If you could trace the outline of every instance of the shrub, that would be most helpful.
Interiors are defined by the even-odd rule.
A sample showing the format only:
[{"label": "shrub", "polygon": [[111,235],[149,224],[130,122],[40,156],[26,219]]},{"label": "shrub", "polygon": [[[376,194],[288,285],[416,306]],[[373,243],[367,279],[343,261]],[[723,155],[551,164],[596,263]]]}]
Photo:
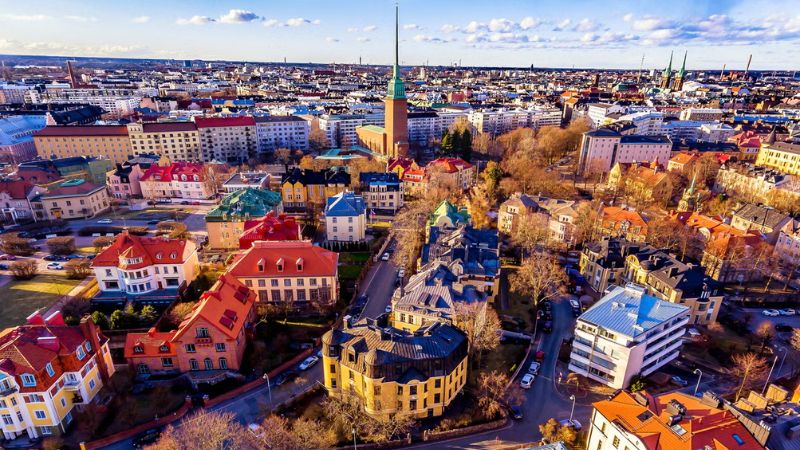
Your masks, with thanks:
[{"label": "shrub", "polygon": [[89,312],[90,308],[90,303],[86,299],[79,297],[71,297],[62,303],[61,310],[66,322],[67,321],[78,323],[81,317]]},{"label": "shrub", "polygon": [[55,255],[69,255],[75,252],[76,248],[74,238],[65,236],[63,237],[57,237],[51,238],[46,241],[46,244],[50,252]]},{"label": "shrub", "polygon": [[83,258],[73,259],[67,262],[64,266],[66,273],[67,277],[71,279],[84,279],[89,276],[92,272],[90,260]]},{"label": "shrub", "polygon": [[105,248],[112,244],[114,240],[114,238],[106,236],[101,236],[94,239],[92,244],[95,249],[95,253],[99,253]]},{"label": "shrub", "polygon": [[188,230],[187,226],[183,223],[171,221],[164,222],[160,222],[157,226],[157,230],[159,234],[166,234],[170,238],[187,238],[188,236],[187,230]]},{"label": "shrub", "polygon": [[36,251],[31,245],[29,240],[24,238],[19,237],[17,233],[9,233],[2,237],[0,241],[0,250],[6,253],[21,256],[30,256]]},{"label": "shrub", "polygon": [[38,263],[34,260],[23,260],[21,261],[15,261],[10,264],[9,269],[13,275],[15,279],[20,280],[27,280],[31,279],[37,275],[38,271]]},{"label": "shrub", "polygon": [[640,375],[635,375],[631,380],[629,390],[632,392],[636,392],[641,391],[645,389],[647,384],[645,378]]},{"label": "shrub", "polygon": [[109,318],[103,313],[99,311],[94,311],[91,315],[92,319],[98,327],[102,330],[108,330],[111,328]]}]

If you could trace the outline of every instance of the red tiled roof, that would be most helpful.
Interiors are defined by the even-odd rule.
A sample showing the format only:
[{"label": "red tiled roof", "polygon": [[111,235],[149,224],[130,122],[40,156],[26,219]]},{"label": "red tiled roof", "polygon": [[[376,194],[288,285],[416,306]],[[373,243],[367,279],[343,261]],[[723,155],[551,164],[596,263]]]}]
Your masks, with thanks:
[{"label": "red tiled roof", "polygon": [[629,229],[639,227],[641,234],[647,234],[647,223],[639,213],[618,207],[608,206],[610,207],[604,207],[602,213],[602,225],[605,229],[611,226],[616,230],[621,229],[622,223],[627,221],[630,225]]},{"label": "red tiled roof", "polygon": [[129,132],[126,125],[103,125],[73,126],[69,126],[48,126],[34,133],[34,136],[112,136],[127,137]]},{"label": "red tiled roof", "polygon": [[698,158],[698,155],[694,153],[682,152],[676,155],[670,159],[670,162],[681,164],[687,164],[693,161]]},{"label": "red tiled roof", "polygon": [[255,120],[249,116],[244,116],[240,117],[210,117],[206,118],[202,117],[196,117],[195,122],[198,128],[222,127],[245,126],[255,126]]},{"label": "red tiled roof", "polygon": [[277,217],[273,211],[269,211],[262,219],[244,221],[244,232],[239,239],[240,249],[246,249],[252,246],[252,243],[256,241],[295,241],[300,239],[299,225],[296,221],[294,217],[282,214]]},{"label": "red tiled roof", "polygon": [[[124,358],[141,357],[173,357],[177,355],[176,347],[170,342],[175,334],[176,330],[165,332],[157,332],[155,328],[151,328],[147,333],[127,333],[124,350]],[[137,346],[140,346],[141,352],[135,352],[133,348]],[[166,346],[165,351],[160,350],[162,346]]]},{"label": "red tiled roof", "polygon": [[18,180],[13,180],[11,181],[0,181],[0,192],[7,192],[12,199],[26,199],[27,194],[33,186],[32,184],[26,181]]},{"label": "red tiled roof", "polygon": [[167,166],[160,166],[156,164],[150,166],[141,177],[139,181],[146,181],[152,179],[156,181],[167,182],[173,181],[175,175],[186,175],[189,180],[193,182],[193,176],[198,174],[200,182],[205,179],[204,165],[200,163],[178,162],[174,162]]},{"label": "red tiled roof", "polygon": [[126,265],[124,269],[135,269],[156,264],[183,264],[195,250],[195,244],[184,239],[171,239],[159,237],[146,237],[131,235],[126,231],[122,231],[115,239],[113,243],[99,254],[92,261],[92,267],[115,267],[120,266],[119,256],[127,258],[142,257],[142,262],[134,265]]},{"label": "red tiled roof", "polygon": [[428,167],[440,167],[447,173],[453,173],[473,167],[471,164],[459,158],[446,157],[442,157],[434,160],[429,163]]},{"label": "red tiled roof", "polygon": [[[238,255],[236,260],[227,272],[237,278],[244,277],[298,277],[321,276],[335,276],[337,272],[338,254],[313,245],[310,241],[256,241],[249,249]],[[282,271],[277,270],[279,261],[283,263]],[[298,262],[302,262],[302,270],[298,270]]]},{"label": "red tiled roof", "polygon": [[67,196],[84,195],[106,187],[85,181],[79,184],[75,183],[78,180],[69,180],[60,184],[56,187],[47,189],[47,192],[42,194],[42,198],[47,198],[59,196]]},{"label": "red tiled roof", "polygon": [[180,122],[168,122],[146,123],[142,125],[144,133],[156,133],[173,132],[194,131],[197,129],[197,125],[192,122],[182,121]]}]

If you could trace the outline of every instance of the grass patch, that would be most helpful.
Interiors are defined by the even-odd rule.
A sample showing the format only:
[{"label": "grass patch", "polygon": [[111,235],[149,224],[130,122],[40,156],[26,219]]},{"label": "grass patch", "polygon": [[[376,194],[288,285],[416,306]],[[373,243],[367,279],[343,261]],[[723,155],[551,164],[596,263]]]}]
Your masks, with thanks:
[{"label": "grass patch", "polygon": [[345,266],[340,266],[338,271],[340,280],[344,279],[347,280],[353,280],[357,279],[361,272],[364,266],[358,265],[343,265]]},{"label": "grass patch", "polygon": [[482,357],[482,362],[479,370],[469,370],[468,381],[471,386],[477,386],[477,380],[480,373],[496,371],[500,373],[504,373],[511,377],[524,356],[527,348],[527,344],[501,343],[499,347],[491,352],[485,353]]},{"label": "grass patch", "polygon": [[361,264],[365,263],[371,258],[371,254],[368,252],[354,252],[350,253],[339,253],[339,260],[343,265]]},{"label": "grass patch", "polygon": [[85,246],[83,247],[78,247],[76,250],[77,254],[78,253],[95,254],[95,247],[93,246]]},{"label": "grass patch", "polygon": [[47,274],[41,274],[30,280],[19,281],[13,280],[0,288],[0,327],[4,328],[21,324],[25,321],[26,317],[39,308],[47,308],[62,296],[67,294],[81,281],[68,279],[62,276]]}]

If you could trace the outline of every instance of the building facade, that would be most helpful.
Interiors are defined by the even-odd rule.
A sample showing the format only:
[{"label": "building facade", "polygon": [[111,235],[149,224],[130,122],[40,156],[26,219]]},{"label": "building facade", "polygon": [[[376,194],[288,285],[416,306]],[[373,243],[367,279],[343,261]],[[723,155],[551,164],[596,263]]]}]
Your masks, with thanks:
[{"label": "building facade", "polygon": [[274,152],[275,150],[283,148],[293,150],[308,150],[309,146],[309,131],[310,127],[309,122],[298,116],[256,116],[255,120],[258,149],[258,153]]},{"label": "building facade", "polygon": [[68,219],[82,219],[94,217],[110,208],[110,200],[106,186],[94,184],[79,178],[56,183],[46,186],[46,191],[35,197],[31,201],[35,216],[39,218],[51,220]]},{"label": "building facade", "polygon": [[393,215],[404,205],[404,197],[403,186],[397,174],[393,172],[381,173],[383,172],[365,172],[359,174],[360,188],[360,192],[366,203],[367,208],[375,214],[384,215],[382,214]]},{"label": "building facade", "polygon": [[581,174],[600,173],[608,173],[617,162],[626,163],[640,162],[642,161],[655,162],[665,168],[671,156],[672,142],[668,137],[661,135],[656,136],[624,135],[612,130],[602,128],[584,133],[580,149],[578,169]]},{"label": "building facade", "polygon": [[198,129],[194,122],[179,122],[133,123],[127,125],[132,154],[138,156],[144,154],[155,154],[159,156],[164,156],[174,161],[180,161],[197,162],[201,160],[200,141]]},{"label": "building facade", "polygon": [[244,116],[240,117],[198,117],[194,119],[200,138],[200,160],[207,162],[213,161],[232,162],[244,162],[256,156],[258,148],[257,139],[256,123],[253,117]]},{"label": "building facade", "polygon": [[280,214],[283,212],[280,194],[275,192],[249,188],[238,190],[225,196],[221,201],[219,205],[207,213],[205,218],[208,235],[208,244],[211,249],[234,249],[239,248],[239,239],[247,228],[249,222],[264,217],[270,213]]},{"label": "building facade", "polygon": [[326,207],[324,211],[326,228],[326,239],[330,242],[363,242],[366,237],[367,213],[366,203],[362,197],[350,191],[345,191],[327,199]]},{"label": "building facade", "polygon": [[123,125],[73,125],[71,126],[48,126],[36,132],[33,137],[38,155],[44,158],[56,157],[61,158],[79,156],[94,156],[107,158],[115,163],[121,163],[127,160],[132,153],[131,144],[128,134],[128,128]]}]

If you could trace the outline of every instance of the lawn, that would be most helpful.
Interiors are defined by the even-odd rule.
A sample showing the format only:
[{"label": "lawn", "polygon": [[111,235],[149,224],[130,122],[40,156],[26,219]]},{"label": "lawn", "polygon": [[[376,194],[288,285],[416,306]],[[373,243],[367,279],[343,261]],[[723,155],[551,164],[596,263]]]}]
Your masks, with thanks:
[{"label": "lawn", "polygon": [[508,294],[508,308],[504,309],[497,309],[498,315],[505,315],[510,316],[524,320],[526,324],[525,330],[532,331],[535,319],[532,313],[533,307],[530,297],[526,297],[511,291]]},{"label": "lawn", "polygon": [[26,317],[39,308],[47,308],[62,296],[68,294],[80,280],[70,280],[63,276],[47,274],[40,274],[31,280],[21,281],[12,280],[7,284],[0,287],[0,328],[10,327],[24,323]]},{"label": "lawn", "polygon": [[371,255],[369,252],[362,252],[344,253],[344,252],[339,254],[339,262],[343,264],[361,264],[366,263],[370,259]]},{"label": "lawn", "polygon": [[353,280],[357,279],[363,269],[363,265],[348,265],[344,266],[340,266],[338,271],[340,280]]}]

